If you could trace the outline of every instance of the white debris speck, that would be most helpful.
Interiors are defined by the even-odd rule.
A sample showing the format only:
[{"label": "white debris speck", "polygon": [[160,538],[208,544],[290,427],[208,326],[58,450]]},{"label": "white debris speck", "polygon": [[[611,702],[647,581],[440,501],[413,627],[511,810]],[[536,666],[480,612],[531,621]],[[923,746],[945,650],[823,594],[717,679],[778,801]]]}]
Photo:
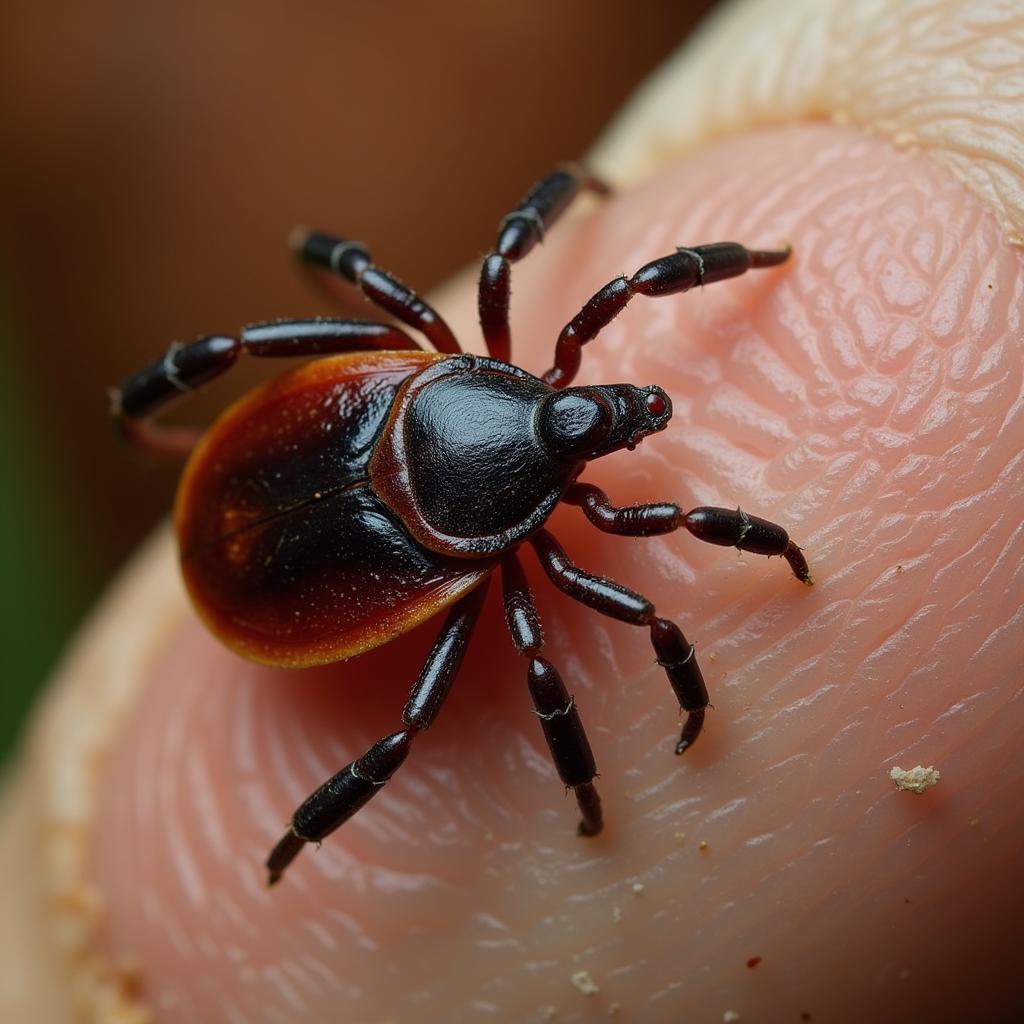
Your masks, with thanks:
[{"label": "white debris speck", "polygon": [[588,971],[583,970],[574,973],[571,977],[571,981],[576,988],[585,995],[589,996],[593,996],[599,993],[600,989],[591,976]]},{"label": "white debris speck", "polygon": [[645,887],[643,883],[639,882],[634,882],[632,885],[632,892],[637,895],[641,894],[644,890]]},{"label": "white debris speck", "polygon": [[921,794],[938,783],[940,778],[940,772],[932,766],[924,767],[919,765],[911,769],[905,770],[897,766],[892,768],[889,773],[889,777],[894,781],[899,789]]},{"label": "white debris speck", "polygon": [[539,1008],[539,1017],[542,1022],[549,1022],[554,1020],[558,1009],[553,1005],[547,1005]]},{"label": "white debris speck", "polygon": [[620,906],[614,906],[612,909],[612,917],[613,923],[617,924],[621,923],[623,916],[623,912]]},{"label": "white debris speck", "polygon": [[735,1022],[740,1021],[740,1014],[734,1010],[726,1010],[723,1015],[723,1021],[726,1024],[732,1024]]}]

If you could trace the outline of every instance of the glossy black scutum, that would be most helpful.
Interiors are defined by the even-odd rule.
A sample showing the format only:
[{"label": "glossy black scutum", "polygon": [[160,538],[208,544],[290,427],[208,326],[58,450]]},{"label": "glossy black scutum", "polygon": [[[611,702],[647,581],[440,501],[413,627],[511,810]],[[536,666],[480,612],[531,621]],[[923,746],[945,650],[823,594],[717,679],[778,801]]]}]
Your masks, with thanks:
[{"label": "glossy black scutum", "polygon": [[[550,512],[581,465],[580,461],[555,459],[538,434],[536,424],[539,405],[552,390],[536,378],[489,361],[485,365],[440,378],[421,391],[411,407],[405,429],[409,469],[416,500],[427,523],[443,534],[460,537],[488,537],[529,531]],[[501,546],[514,542],[509,537]]]},{"label": "glossy black scutum", "polygon": [[473,540],[466,552],[477,556],[504,551],[541,526],[587,461],[635,444],[642,438],[665,427],[671,415],[671,402],[656,385],[641,389],[625,384],[570,388],[558,391],[524,371],[493,360],[463,356],[428,369],[432,378],[416,391],[403,424],[406,463],[416,507],[429,529],[444,537]]}]

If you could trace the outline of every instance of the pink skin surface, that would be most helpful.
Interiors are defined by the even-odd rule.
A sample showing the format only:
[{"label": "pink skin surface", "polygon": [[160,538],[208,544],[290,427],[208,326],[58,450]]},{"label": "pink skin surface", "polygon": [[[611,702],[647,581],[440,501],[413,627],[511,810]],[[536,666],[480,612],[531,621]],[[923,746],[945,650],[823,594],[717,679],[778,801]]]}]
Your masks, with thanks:
[{"label": "pink skin surface", "polygon": [[[318,850],[308,847],[274,890],[265,889],[262,862],[294,808],[314,786],[398,725],[402,705],[439,622],[351,662],[303,672],[261,669],[224,651],[187,612],[166,624],[145,686],[104,765],[93,856],[96,881],[108,899],[102,945],[113,957],[132,955],[142,966],[142,994],[160,1022],[592,1021],[717,1022],[732,1010],[745,1022],[1006,1020],[1022,1002],[1014,964],[1024,900],[1016,869],[1024,849],[1019,803],[1024,569],[1021,324],[1024,261],[979,202],[932,163],[852,130],[808,125],[742,136],[716,145],[558,230],[514,273],[514,358],[533,373],[547,368],[558,328],[605,282],[681,245],[733,238],[759,248],[792,243],[792,262],[678,297],[638,299],[585,350],[580,382],[658,383],[672,395],[676,415],[665,432],[589,468],[585,475],[620,503],[649,500],[737,506],[783,523],[806,551],[818,586],[801,587],[782,562],[701,544],[685,533],[637,541],[598,534],[575,508],[558,509],[550,525],[577,563],[643,591],[695,641],[713,703],[703,738],[683,759],[673,756],[678,714],[644,631],[603,618],[557,594],[525,552],[547,636],[546,652],[574,693],[598,762],[608,827],[596,840],[576,837],[577,811],[557,780],[526,692],[526,661],[513,652],[493,589],[460,677],[441,717],[380,796]],[[922,796],[896,791],[888,770],[934,764],[942,781]],[[470,285],[444,310],[466,343],[478,347]],[[584,970],[600,991],[586,995],[571,976]]]}]

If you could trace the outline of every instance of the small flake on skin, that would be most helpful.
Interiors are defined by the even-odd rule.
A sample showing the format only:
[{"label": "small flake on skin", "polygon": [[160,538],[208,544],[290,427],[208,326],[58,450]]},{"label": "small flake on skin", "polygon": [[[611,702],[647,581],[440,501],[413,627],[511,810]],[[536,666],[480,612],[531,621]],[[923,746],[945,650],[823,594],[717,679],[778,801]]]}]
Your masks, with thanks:
[{"label": "small flake on skin", "polygon": [[574,973],[571,977],[571,981],[576,988],[586,996],[593,996],[599,993],[600,989],[587,970],[583,970]]},{"label": "small flake on skin", "polygon": [[924,767],[919,765],[911,769],[905,770],[897,766],[892,768],[889,773],[889,777],[896,783],[898,789],[921,794],[938,783],[940,778],[940,772],[932,766]]}]

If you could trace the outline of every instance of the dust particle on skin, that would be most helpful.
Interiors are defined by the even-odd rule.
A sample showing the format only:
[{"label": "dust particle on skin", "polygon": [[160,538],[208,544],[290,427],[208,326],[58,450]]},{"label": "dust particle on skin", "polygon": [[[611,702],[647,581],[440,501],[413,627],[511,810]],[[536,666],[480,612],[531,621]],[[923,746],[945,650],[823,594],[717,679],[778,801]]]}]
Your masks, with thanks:
[{"label": "dust particle on skin", "polygon": [[600,988],[594,981],[589,972],[585,970],[581,970],[571,975],[572,984],[582,993],[587,996],[594,996],[600,992]]},{"label": "dust particle on skin", "polygon": [[614,924],[620,924],[623,918],[623,913],[621,907],[615,905],[612,909],[612,919]]},{"label": "dust particle on skin", "polygon": [[701,840],[699,843],[699,849],[702,851],[706,851],[708,848],[708,844],[706,840]]},{"label": "dust particle on skin", "polygon": [[635,895],[639,895],[643,892],[645,887],[643,883],[639,882],[634,882],[632,885],[632,891]]},{"label": "dust particle on skin", "polygon": [[733,1023],[741,1020],[740,1014],[734,1010],[726,1010],[723,1014],[723,1021],[726,1024],[733,1024]]},{"label": "dust particle on skin", "polygon": [[95,924],[100,921],[104,907],[104,899],[98,888],[92,885],[84,884],[75,884],[59,890],[55,898],[61,908],[89,924]]},{"label": "dust particle on skin", "polygon": [[897,766],[892,768],[889,773],[889,777],[896,783],[898,789],[921,794],[938,783],[940,778],[940,772],[932,766],[924,767],[919,765],[911,769],[905,770]]}]

